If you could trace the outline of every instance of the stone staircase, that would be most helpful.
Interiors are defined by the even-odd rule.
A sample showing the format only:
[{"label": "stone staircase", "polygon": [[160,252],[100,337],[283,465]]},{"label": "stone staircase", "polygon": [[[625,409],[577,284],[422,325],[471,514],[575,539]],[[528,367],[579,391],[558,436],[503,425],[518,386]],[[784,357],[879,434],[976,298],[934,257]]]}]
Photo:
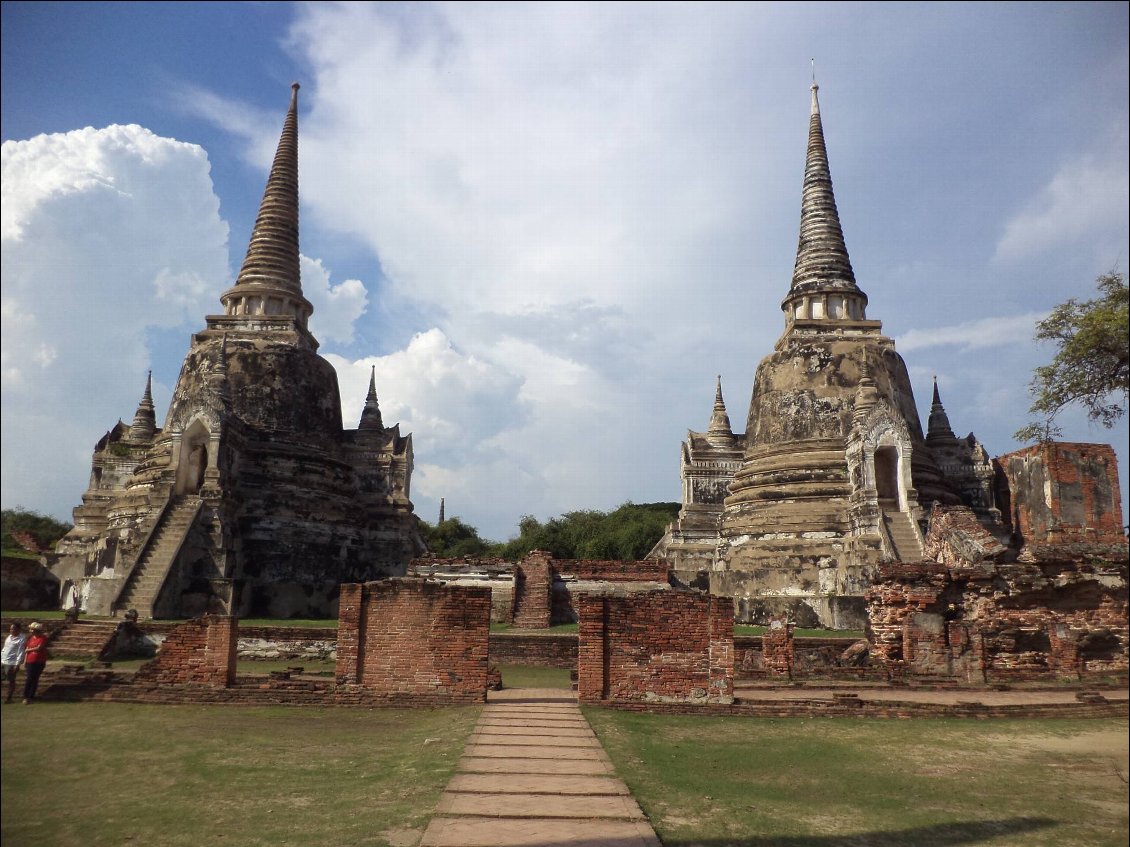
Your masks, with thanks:
[{"label": "stone staircase", "polygon": [[148,543],[113,607],[116,615],[135,608],[141,618],[153,617],[153,606],[181,547],[196,517],[201,501],[199,497],[186,496],[177,499],[166,512],[150,538]]},{"label": "stone staircase", "polygon": [[68,624],[49,641],[49,648],[52,658],[84,658],[97,659],[114,634],[117,626],[116,621],[78,621]]},{"label": "stone staircase", "polygon": [[900,562],[916,562],[921,561],[923,552],[918,534],[909,513],[883,509],[882,514],[882,519],[886,528],[888,536],[894,548],[892,552],[896,560]]}]

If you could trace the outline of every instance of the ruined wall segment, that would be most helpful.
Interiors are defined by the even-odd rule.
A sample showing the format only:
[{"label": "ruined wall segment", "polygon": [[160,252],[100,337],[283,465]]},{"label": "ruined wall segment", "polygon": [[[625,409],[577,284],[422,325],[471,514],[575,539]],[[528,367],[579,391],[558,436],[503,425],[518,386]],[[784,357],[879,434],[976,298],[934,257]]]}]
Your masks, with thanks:
[{"label": "ruined wall segment", "polygon": [[489,646],[490,592],[487,588],[445,585],[416,578],[397,578],[383,581],[342,586],[338,630],[338,655],[335,674],[338,686],[357,686],[373,697],[393,702],[444,704],[484,702],[486,697]]},{"label": "ruined wall segment", "polygon": [[1051,442],[1032,446],[997,458],[994,463],[998,470],[998,490],[1004,518],[1024,547],[1079,543],[1121,545],[1126,544],[1115,453],[1111,445]]},{"label": "ruined wall segment", "polygon": [[624,597],[587,595],[579,600],[578,671],[578,696],[584,702],[625,701],[693,703],[730,703],[733,698],[734,660],[732,599],[697,592],[657,591]]},{"label": "ruined wall segment", "polygon": [[136,683],[163,686],[202,686],[216,688],[228,688],[235,682],[238,638],[238,619],[231,616],[205,615],[182,624],[166,636],[156,658],[139,668],[134,677]]}]

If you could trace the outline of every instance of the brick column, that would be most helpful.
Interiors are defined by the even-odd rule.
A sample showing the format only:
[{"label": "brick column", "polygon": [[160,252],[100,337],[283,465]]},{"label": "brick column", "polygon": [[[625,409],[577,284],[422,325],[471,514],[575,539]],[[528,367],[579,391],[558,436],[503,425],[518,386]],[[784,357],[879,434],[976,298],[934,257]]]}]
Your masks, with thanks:
[{"label": "brick column", "polygon": [[725,702],[731,701],[733,696],[735,655],[734,642],[734,602],[732,597],[711,596],[709,615],[710,637],[709,659],[710,665],[710,699],[720,698]]},{"label": "brick column", "polygon": [[362,613],[363,599],[363,585],[358,583],[340,585],[339,593],[339,617],[337,633],[337,655],[335,669],[335,679],[338,684],[360,684],[363,657],[361,649],[363,617]]},{"label": "brick column", "polygon": [[229,687],[235,682],[238,641],[238,618],[231,616],[207,615],[205,619],[207,627],[204,649],[205,653],[204,684],[214,687]]},{"label": "brick column", "polygon": [[791,679],[795,656],[795,649],[793,633],[794,625],[783,618],[774,617],[770,621],[769,626],[762,637],[764,666],[770,674]]},{"label": "brick column", "polygon": [[582,702],[600,702],[606,694],[607,663],[606,650],[608,607],[608,599],[595,595],[581,595],[577,607],[579,621],[578,630],[577,685],[578,699]]},{"label": "brick column", "polygon": [[515,611],[513,624],[515,628],[543,629],[550,627],[551,617],[552,574],[550,566],[551,557],[548,552],[537,550],[530,552],[516,569],[518,576],[515,592]]},{"label": "brick column", "polygon": [[1064,680],[1078,680],[1081,676],[1078,639],[1075,633],[1067,626],[1063,624],[1054,624],[1049,629],[1050,650],[1048,658],[1049,668],[1056,673],[1057,678]]}]

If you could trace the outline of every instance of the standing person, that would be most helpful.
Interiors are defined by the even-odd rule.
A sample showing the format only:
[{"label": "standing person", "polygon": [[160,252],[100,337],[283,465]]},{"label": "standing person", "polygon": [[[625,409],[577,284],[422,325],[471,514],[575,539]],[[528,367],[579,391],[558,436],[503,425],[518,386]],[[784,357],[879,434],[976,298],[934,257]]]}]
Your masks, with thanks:
[{"label": "standing person", "polygon": [[35,622],[29,625],[29,636],[26,643],[25,652],[25,683],[22,703],[28,704],[34,700],[36,694],[39,678],[45,667],[47,660],[47,638],[43,631],[42,624]]},{"label": "standing person", "polygon": [[19,623],[13,623],[10,628],[10,632],[4,642],[2,650],[2,657],[3,677],[7,684],[5,703],[11,703],[13,695],[19,666],[24,662],[26,638]]}]

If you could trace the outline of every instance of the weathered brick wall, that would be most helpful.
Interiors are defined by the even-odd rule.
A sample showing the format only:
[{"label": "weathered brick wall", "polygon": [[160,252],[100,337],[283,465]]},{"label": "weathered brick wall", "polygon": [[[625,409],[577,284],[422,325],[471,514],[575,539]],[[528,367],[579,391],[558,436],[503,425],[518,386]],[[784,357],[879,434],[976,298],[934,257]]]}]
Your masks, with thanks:
[{"label": "weathered brick wall", "polygon": [[997,492],[1004,519],[1023,540],[1024,544],[1059,544],[1077,542],[1125,544],[1116,458],[1111,445],[1072,443],[1047,443],[1029,447],[994,459],[997,472]]},{"label": "weathered brick wall", "polygon": [[357,686],[374,695],[395,701],[437,703],[484,702],[487,683],[491,591],[487,588],[445,585],[413,577],[341,586],[336,678],[340,686]]},{"label": "weathered brick wall", "polygon": [[550,564],[550,554],[543,551],[531,551],[517,567],[515,584],[513,625],[517,628],[538,629],[549,628],[551,621],[553,577]]},{"label": "weathered brick wall", "polygon": [[624,597],[590,595],[579,598],[578,671],[578,691],[581,701],[629,701],[719,703],[731,701],[734,693],[733,599],[692,592],[656,591]]},{"label": "weathered brick wall", "polygon": [[407,576],[418,576],[454,584],[490,587],[492,594],[492,623],[512,623],[515,603],[514,592],[516,573],[515,563],[496,557],[467,557],[441,558],[428,555],[412,560],[407,571]]},{"label": "weathered brick wall", "polygon": [[231,686],[235,679],[238,633],[238,619],[230,616],[206,615],[183,623],[167,635],[156,658],[141,667],[134,676],[138,682],[160,685],[194,685],[225,688]]},{"label": "weathered brick wall", "polygon": [[490,662],[497,665],[516,664],[572,669],[576,667],[577,659],[577,635],[572,633],[550,634],[530,634],[502,632],[490,634]]},{"label": "weathered brick wall", "polygon": [[671,570],[666,561],[658,559],[630,561],[608,560],[576,560],[554,559],[551,563],[553,570],[561,576],[571,576],[578,579],[614,582],[652,582],[669,583]]},{"label": "weathered brick wall", "polygon": [[770,675],[791,678],[795,659],[793,631],[794,625],[781,618],[772,618],[762,638],[764,668]]}]

